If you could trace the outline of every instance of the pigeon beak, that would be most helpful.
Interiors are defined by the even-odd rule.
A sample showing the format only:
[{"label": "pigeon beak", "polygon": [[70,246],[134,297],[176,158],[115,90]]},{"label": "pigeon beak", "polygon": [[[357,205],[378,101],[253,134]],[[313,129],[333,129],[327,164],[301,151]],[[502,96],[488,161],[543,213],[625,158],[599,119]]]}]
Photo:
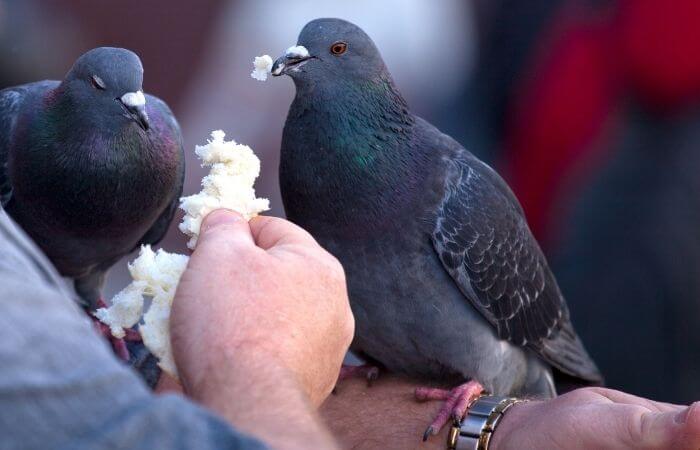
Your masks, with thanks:
[{"label": "pigeon beak", "polygon": [[279,76],[287,74],[290,72],[295,72],[309,60],[315,58],[307,53],[301,53],[294,51],[290,51],[295,48],[293,47],[288,49],[286,53],[275,61],[271,69],[271,74],[274,76]]},{"label": "pigeon beak", "polygon": [[128,92],[117,99],[125,108],[128,112],[128,116],[135,121],[145,132],[150,128],[149,119],[146,110],[146,100],[142,91],[137,91],[135,92]]}]

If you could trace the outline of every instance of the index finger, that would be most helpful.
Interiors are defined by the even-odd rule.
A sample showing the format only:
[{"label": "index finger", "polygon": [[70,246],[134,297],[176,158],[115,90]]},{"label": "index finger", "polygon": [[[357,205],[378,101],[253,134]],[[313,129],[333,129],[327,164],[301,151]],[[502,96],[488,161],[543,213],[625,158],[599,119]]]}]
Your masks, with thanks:
[{"label": "index finger", "polygon": [[631,405],[642,406],[652,411],[658,411],[662,412],[666,411],[684,409],[686,405],[680,405],[664,402],[655,401],[629,394],[616,390],[605,388],[595,387],[587,388],[608,399],[614,403]]},{"label": "index finger", "polygon": [[265,216],[257,216],[249,221],[250,230],[256,245],[264,250],[268,250],[276,246],[292,244],[309,245],[318,245],[314,238],[305,230],[289,221],[277,217]]}]

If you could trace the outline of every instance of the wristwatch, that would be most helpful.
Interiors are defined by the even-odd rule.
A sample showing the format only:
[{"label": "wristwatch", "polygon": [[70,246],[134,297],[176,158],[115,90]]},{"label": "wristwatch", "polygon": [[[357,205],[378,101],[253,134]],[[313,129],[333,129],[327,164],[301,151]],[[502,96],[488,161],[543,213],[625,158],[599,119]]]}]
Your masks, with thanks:
[{"label": "wristwatch", "polygon": [[480,397],[472,403],[465,417],[461,421],[454,424],[450,431],[447,444],[449,450],[488,450],[489,443],[493,432],[507,410],[514,404],[525,401],[520,399],[510,397],[485,395]]}]

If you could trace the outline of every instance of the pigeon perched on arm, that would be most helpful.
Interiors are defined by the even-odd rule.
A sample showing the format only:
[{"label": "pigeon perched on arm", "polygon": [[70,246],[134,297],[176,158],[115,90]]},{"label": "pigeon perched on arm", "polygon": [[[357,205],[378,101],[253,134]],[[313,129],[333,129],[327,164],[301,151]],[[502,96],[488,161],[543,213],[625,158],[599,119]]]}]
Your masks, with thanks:
[{"label": "pigeon perched on arm", "polygon": [[[184,177],[184,152],[180,128],[168,106],[158,98],[142,94],[143,67],[137,55],[128,50],[117,48],[97,48],[82,54],[62,81],[42,81],[0,90],[0,199],[2,206],[39,246],[63,276],[72,278],[84,308],[90,312],[102,303],[100,292],[106,271],[118,260],[142,244],[155,244],[163,237],[173,217],[182,189]],[[122,341],[117,349],[122,356],[128,356]]]},{"label": "pigeon perched on arm", "polygon": [[[352,349],[392,371],[427,380],[460,385],[449,393],[426,388],[417,391],[418,397],[448,400],[426,433],[437,433],[451,415],[461,419],[471,398],[484,388],[494,394],[556,395],[552,371],[585,384],[601,384],[602,378],[573,329],[565,301],[541,251],[529,230],[520,205],[504,181],[490,168],[449,137],[409,111],[372,40],[357,26],[339,19],[317,19],[304,26],[296,46],[273,64],[272,75],[290,75],[297,89],[284,127],[280,167],[280,182],[285,210],[289,219],[303,227],[342,262],[346,270],[351,304],[357,323]],[[428,63],[429,55],[411,55]]]}]

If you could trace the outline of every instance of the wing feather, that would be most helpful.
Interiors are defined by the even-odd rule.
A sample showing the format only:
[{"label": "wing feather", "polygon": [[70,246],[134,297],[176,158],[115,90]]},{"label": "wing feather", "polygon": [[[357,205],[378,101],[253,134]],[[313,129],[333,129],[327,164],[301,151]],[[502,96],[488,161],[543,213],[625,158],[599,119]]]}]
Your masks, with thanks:
[{"label": "wing feather", "polygon": [[438,211],[436,226],[432,238],[434,246],[446,270],[453,278],[467,299],[496,327],[499,337],[515,344],[531,348],[545,360],[567,374],[595,383],[602,382],[602,377],[571,326],[567,306],[542,252],[530,231],[518,202],[503,180],[490,168],[464,151],[461,156],[449,162],[450,169],[445,182],[445,194]]}]

